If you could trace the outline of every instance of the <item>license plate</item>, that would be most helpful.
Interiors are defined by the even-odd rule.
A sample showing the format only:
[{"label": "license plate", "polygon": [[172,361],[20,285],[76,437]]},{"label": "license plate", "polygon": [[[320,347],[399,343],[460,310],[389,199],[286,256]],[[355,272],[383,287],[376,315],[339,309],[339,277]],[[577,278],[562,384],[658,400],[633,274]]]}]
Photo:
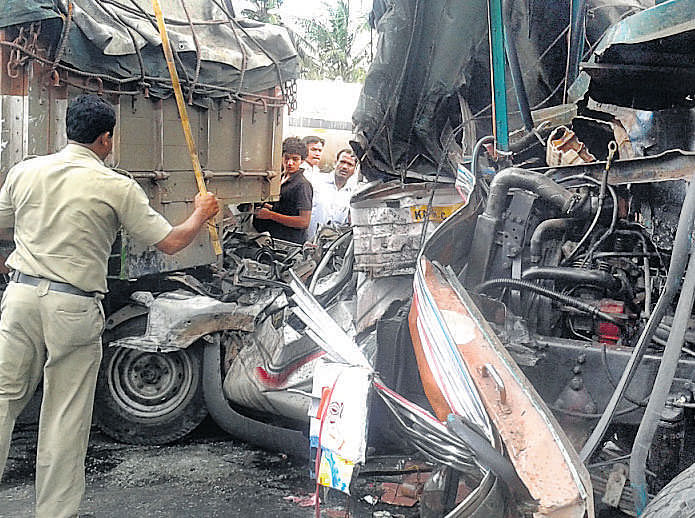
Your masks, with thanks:
[{"label": "license plate", "polygon": [[[433,206],[430,208],[429,221],[436,222],[441,222],[452,214],[464,204],[462,203],[443,206]],[[414,206],[410,207],[411,216],[413,222],[424,222],[427,212],[427,205],[422,205],[420,206]]]}]

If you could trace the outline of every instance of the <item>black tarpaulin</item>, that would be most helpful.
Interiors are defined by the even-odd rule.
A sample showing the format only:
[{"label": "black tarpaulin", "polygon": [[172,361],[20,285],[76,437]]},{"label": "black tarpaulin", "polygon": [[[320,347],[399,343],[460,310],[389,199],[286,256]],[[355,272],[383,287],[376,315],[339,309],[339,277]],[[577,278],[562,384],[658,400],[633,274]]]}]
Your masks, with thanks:
[{"label": "black tarpaulin", "polygon": [[[162,0],[161,4],[173,50],[178,54],[179,73],[184,87],[194,84],[196,96],[223,96],[229,93],[214,87],[240,92],[258,92],[297,77],[299,68],[296,51],[284,27],[229,17],[222,0]],[[148,85],[150,93],[157,96],[168,96],[171,92],[167,85],[168,73],[150,0],[74,0],[71,7],[69,31],[61,62],[81,71],[128,81],[132,79]],[[59,40],[69,14],[67,0],[8,0],[0,11],[0,29],[42,20],[41,34],[51,42],[49,57],[56,55]]]},{"label": "black tarpaulin", "polygon": [[[489,48],[488,39],[487,0],[375,0],[370,20],[378,33],[377,53],[367,76],[353,120],[356,136],[353,144],[363,161],[362,170],[369,179],[397,176],[418,179],[434,179],[438,169],[443,176],[454,177],[457,161],[470,151],[476,137],[491,132]],[[561,103],[567,51],[565,28],[569,25],[570,0],[525,0],[504,2],[511,22],[506,28],[508,37],[514,38],[531,107],[544,107]],[[594,43],[612,23],[633,12],[637,12],[649,4],[649,0],[588,0],[587,39]],[[508,109],[512,129],[520,127],[512,82],[508,79]]]}]

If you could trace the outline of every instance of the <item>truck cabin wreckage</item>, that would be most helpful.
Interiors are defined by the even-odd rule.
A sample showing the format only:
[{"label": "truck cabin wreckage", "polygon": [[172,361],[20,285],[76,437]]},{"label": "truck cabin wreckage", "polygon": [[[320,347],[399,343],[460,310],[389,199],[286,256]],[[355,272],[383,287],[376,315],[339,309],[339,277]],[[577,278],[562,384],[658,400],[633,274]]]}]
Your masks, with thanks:
[{"label": "truck cabin wreckage", "polygon": [[[348,492],[360,472],[401,476],[414,465],[422,475],[413,499],[423,517],[593,517],[608,507],[643,517],[678,517],[695,506],[691,478],[695,469],[695,254],[690,254],[695,218],[695,2],[622,0],[608,6],[598,0],[569,0],[561,2],[374,0],[370,21],[378,33],[377,51],[354,115],[354,142],[367,184],[352,196],[350,228],[323,228],[312,243],[295,246],[252,231],[248,206],[278,198],[282,107],[290,102],[299,64],[286,30],[236,18],[228,2],[162,1],[209,189],[236,212],[218,223],[224,253],[217,261],[205,234],[191,250],[167,259],[152,249],[138,249],[124,234],[115,245],[110,272],[104,352],[94,417],[102,430],[119,441],[159,445],[184,437],[209,414],[231,436],[312,461],[318,484]],[[148,1],[36,2],[0,19],[1,172],[28,155],[52,152],[65,142],[60,129],[67,98],[78,91],[98,91],[116,103],[119,121],[112,167],[137,179],[161,212],[175,224],[196,190]]]}]

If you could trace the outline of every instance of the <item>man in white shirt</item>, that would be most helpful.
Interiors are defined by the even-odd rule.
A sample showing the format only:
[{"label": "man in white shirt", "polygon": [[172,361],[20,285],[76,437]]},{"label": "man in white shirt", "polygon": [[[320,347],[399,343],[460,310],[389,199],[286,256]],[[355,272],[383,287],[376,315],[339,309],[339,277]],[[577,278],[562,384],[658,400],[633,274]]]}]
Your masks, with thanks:
[{"label": "man in white shirt", "polygon": [[314,194],[312,208],[312,216],[309,231],[308,239],[312,239],[318,228],[329,223],[343,225],[349,223],[349,204],[351,196],[357,184],[357,177],[355,173],[358,167],[358,159],[350,148],[340,149],[337,155],[337,162],[333,173],[322,175],[326,179],[322,181],[314,181]]},{"label": "man in white shirt", "polygon": [[321,179],[322,174],[319,168],[319,164],[325,144],[325,140],[317,136],[311,135],[303,138],[302,143],[307,147],[307,156],[301,167],[304,171],[304,177],[313,184],[315,179]]}]

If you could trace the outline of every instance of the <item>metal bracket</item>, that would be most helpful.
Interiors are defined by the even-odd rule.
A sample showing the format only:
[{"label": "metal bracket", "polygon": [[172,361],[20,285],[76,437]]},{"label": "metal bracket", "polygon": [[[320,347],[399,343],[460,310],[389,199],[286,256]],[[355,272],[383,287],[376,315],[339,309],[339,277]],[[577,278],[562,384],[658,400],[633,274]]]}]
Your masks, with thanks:
[{"label": "metal bracket", "polygon": [[[505,271],[511,268],[511,277],[520,279],[522,267],[521,258],[528,222],[536,196],[525,191],[517,191],[514,195],[507,212],[502,231],[502,241],[501,258],[502,267]],[[511,290],[511,302],[513,311],[518,312],[521,308],[521,294],[519,290]]]},{"label": "metal bracket", "polygon": [[628,475],[628,469],[626,465],[620,463],[615,465],[609,474],[604,494],[602,498],[602,502],[611,507],[618,508]]}]

